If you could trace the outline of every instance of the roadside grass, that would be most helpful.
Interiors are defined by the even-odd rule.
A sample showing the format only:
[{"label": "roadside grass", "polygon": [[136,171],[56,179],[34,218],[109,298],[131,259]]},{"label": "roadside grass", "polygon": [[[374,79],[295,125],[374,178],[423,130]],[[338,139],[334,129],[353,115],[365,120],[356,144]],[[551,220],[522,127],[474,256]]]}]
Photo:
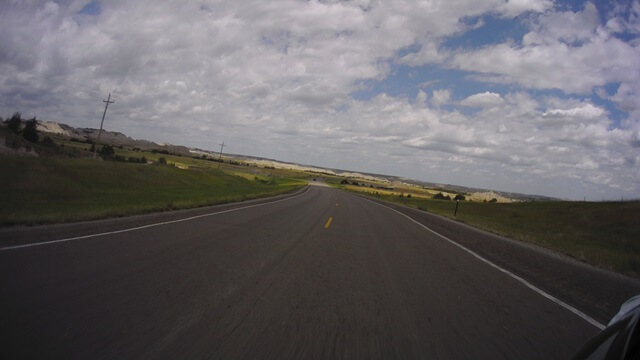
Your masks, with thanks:
[{"label": "roadside grass", "polygon": [[[582,261],[610,270],[640,278],[640,201],[618,202],[580,202],[558,201],[538,202],[492,203],[460,201],[455,220],[513,239],[528,242],[561,252]],[[454,219],[456,201],[427,199],[415,196],[411,197],[377,193],[376,190],[349,186],[344,189],[391,202],[405,205]]]},{"label": "roadside grass", "polygon": [[21,224],[38,224],[89,220],[110,217],[117,217],[150,212],[213,205],[287,193],[303,187],[307,182],[299,179],[279,178],[272,182],[266,183],[228,174],[224,171],[213,168],[197,168],[185,170],[171,166],[124,163],[85,159],[70,159],[6,156],[0,156],[0,225]]}]

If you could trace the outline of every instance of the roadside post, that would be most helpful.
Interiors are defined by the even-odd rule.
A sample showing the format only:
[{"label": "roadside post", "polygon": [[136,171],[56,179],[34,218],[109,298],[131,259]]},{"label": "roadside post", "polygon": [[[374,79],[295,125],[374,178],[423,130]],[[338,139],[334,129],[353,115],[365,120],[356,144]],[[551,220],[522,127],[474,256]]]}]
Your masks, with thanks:
[{"label": "roadside post", "polygon": [[458,209],[459,201],[459,199],[457,199],[456,202],[456,206],[454,212],[454,218],[456,217]]}]

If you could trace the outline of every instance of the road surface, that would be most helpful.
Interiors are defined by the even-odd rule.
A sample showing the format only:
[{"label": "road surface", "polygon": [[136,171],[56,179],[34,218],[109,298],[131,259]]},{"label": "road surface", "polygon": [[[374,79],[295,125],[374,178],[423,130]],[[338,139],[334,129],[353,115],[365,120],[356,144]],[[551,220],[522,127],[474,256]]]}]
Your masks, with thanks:
[{"label": "road surface", "polygon": [[636,280],[600,271],[539,249],[510,241],[428,214],[396,206],[388,206],[328,187],[312,186],[294,195],[229,205],[103,221],[41,227],[0,229],[0,273],[2,322],[1,359],[51,358],[79,359],[204,358],[221,359],[288,358],[326,358],[567,359],[613,315],[622,301],[640,290]]}]

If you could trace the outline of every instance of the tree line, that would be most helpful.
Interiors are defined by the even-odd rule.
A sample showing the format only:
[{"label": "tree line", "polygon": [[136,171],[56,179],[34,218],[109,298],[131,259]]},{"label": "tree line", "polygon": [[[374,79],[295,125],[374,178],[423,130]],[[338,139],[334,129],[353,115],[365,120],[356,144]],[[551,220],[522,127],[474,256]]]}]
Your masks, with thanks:
[{"label": "tree line", "polygon": [[33,143],[38,143],[39,139],[37,128],[37,121],[35,117],[31,119],[27,120],[23,120],[20,112],[16,112],[8,119],[4,121],[8,129],[14,133],[22,137],[26,140]]}]

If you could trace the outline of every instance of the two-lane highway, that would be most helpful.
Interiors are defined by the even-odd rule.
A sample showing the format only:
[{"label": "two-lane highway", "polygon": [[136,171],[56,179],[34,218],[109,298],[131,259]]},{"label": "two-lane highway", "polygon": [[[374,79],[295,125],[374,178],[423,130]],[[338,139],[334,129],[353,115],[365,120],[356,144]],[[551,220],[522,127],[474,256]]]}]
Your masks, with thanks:
[{"label": "two-lane highway", "polygon": [[[86,223],[64,227],[65,238],[46,238],[47,227],[0,230],[0,244],[27,244],[30,231],[38,241],[31,247],[4,247],[0,252],[2,335],[0,355],[3,359],[44,358],[503,358],[568,358],[598,330],[591,323],[453,244],[393,210],[354,195],[320,186],[314,186],[296,195],[267,201],[183,212],[177,218],[145,217],[142,225],[121,226],[96,222],[91,237]],[[51,234],[61,231],[59,227],[51,227]]]}]

